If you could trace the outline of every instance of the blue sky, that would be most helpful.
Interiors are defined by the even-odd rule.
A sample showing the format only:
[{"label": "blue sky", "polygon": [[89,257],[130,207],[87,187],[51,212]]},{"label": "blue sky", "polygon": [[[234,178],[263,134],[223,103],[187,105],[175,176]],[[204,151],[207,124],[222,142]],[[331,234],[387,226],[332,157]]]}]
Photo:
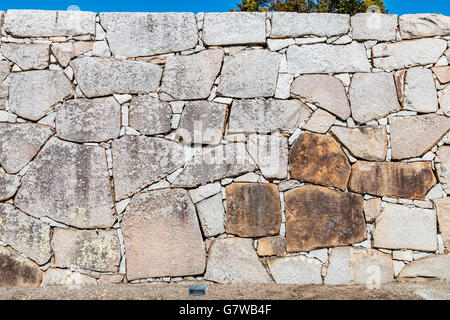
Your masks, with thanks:
[{"label": "blue sky", "polygon": [[[0,0],[0,10],[6,11],[8,9],[35,9],[58,10],[64,10],[71,5],[78,5],[82,10],[98,12],[107,11],[142,11],[146,12],[165,11],[211,12],[218,11],[227,11],[235,6],[239,0],[171,0],[173,1],[164,0],[74,0]],[[407,13],[442,13],[450,16],[450,1],[446,0],[385,0],[385,3],[390,13],[402,14]]]}]

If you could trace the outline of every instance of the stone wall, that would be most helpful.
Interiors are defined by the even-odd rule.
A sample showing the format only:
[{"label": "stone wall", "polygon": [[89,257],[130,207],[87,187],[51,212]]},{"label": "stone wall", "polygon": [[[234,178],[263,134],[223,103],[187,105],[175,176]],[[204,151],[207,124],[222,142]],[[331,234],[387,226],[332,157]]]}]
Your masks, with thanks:
[{"label": "stone wall", "polygon": [[24,286],[195,280],[222,282],[267,282],[303,284],[378,284],[413,277],[450,278],[450,140],[447,135],[450,127],[450,18],[440,15],[405,15],[359,14],[354,16],[326,14],[260,13],[110,13],[31,11],[11,10],[1,15],[0,84],[0,286]]}]

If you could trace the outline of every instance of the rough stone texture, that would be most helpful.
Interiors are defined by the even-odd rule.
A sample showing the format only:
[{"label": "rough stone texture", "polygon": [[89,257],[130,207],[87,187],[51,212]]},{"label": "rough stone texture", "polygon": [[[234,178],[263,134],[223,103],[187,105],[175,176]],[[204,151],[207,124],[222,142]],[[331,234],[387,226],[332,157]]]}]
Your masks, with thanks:
[{"label": "rough stone texture", "polygon": [[24,287],[28,288],[37,287],[40,285],[42,277],[42,272],[36,264],[18,254],[14,251],[6,247],[0,247],[0,287]]},{"label": "rough stone texture", "polygon": [[216,239],[210,248],[208,261],[206,272],[204,278],[211,281],[222,283],[268,283],[272,282],[264,267],[259,260],[257,255],[253,247],[253,239],[229,238],[225,239]]},{"label": "rough stone texture", "polygon": [[345,193],[318,186],[312,186],[308,185],[285,192],[287,252],[291,252],[310,251],[315,249],[346,245],[360,242],[366,239],[366,227],[363,212],[363,201],[362,196],[352,193]]},{"label": "rough stone texture", "polygon": [[391,15],[376,13],[359,13],[351,17],[352,32],[352,36],[353,40],[368,40],[387,41],[391,41],[395,40],[398,21],[397,22],[398,16],[396,15]]},{"label": "rough stone texture", "polygon": [[11,175],[4,173],[0,173],[0,201],[4,201],[8,200],[14,196],[20,184],[20,178],[17,176]]},{"label": "rough stone texture", "polygon": [[383,161],[386,159],[387,147],[387,134],[384,126],[366,126],[355,128],[351,128],[335,126],[331,130],[332,134],[347,148],[354,157],[374,161]]},{"label": "rough stone texture", "polygon": [[437,251],[437,229],[436,214],[433,210],[416,208],[412,208],[401,205],[386,203],[381,214],[376,221],[376,226],[373,233],[374,247],[389,249],[409,249],[421,251]]},{"label": "rough stone texture", "polygon": [[382,206],[382,202],[380,198],[371,198],[373,199],[365,200],[363,205],[365,218],[367,223],[373,223],[376,219],[381,213]]},{"label": "rough stone texture", "polygon": [[412,162],[408,163],[394,162],[375,162],[357,161],[352,167],[352,172],[348,186],[349,190],[363,194],[368,194],[391,197],[423,200],[428,191],[436,184],[436,179],[432,170],[431,162]]},{"label": "rough stone texture", "polygon": [[450,197],[445,197],[447,198],[433,200],[436,206],[439,228],[440,233],[441,231],[444,246],[450,250]]},{"label": "rough stone texture", "polygon": [[49,127],[41,125],[28,123],[18,124],[0,123],[0,132],[2,133],[0,136],[0,162],[2,167],[9,173],[18,173],[27,163],[33,159],[43,145],[53,133],[52,129]]},{"label": "rough stone texture", "polygon": [[48,217],[56,221],[79,228],[104,228],[111,227],[116,219],[108,172],[106,164],[106,155],[104,149],[100,147],[82,145],[63,141],[56,138],[51,138],[37,156],[24,179],[15,199],[15,205],[23,211],[34,217]]},{"label": "rough stone texture", "polygon": [[414,66],[432,64],[437,62],[447,48],[447,42],[442,39],[418,39],[420,40],[415,40],[392,43],[382,43],[375,45],[372,49],[373,64],[377,68],[389,71]]},{"label": "rough stone texture", "polygon": [[77,142],[99,142],[117,138],[119,134],[121,122],[121,115],[120,106],[116,100],[112,97],[89,99],[75,99],[67,101],[57,109],[56,122],[56,129],[58,136],[62,139]]},{"label": "rough stone texture", "polygon": [[375,119],[381,118],[392,112],[400,110],[393,74],[389,73],[377,72],[379,73],[360,73],[353,75],[352,81],[350,87],[349,92],[352,114],[352,118],[356,121],[362,123]]},{"label": "rough stone texture", "polygon": [[435,160],[436,168],[438,174],[439,180],[443,188],[447,194],[450,194],[450,146],[440,146],[436,154],[437,155]]},{"label": "rough stone texture", "polygon": [[42,70],[16,73],[11,74],[10,79],[9,102],[9,107],[11,111],[26,119],[36,121],[43,117],[46,113],[50,111],[53,106],[74,94],[73,86],[67,77],[60,71]]},{"label": "rough stone texture", "polygon": [[394,269],[392,259],[390,255],[382,253],[376,250],[363,248],[345,247],[332,249],[330,257],[329,264],[324,283],[328,285],[371,285],[375,286],[394,281]]},{"label": "rough stone texture", "polygon": [[134,193],[156,181],[160,178],[175,171],[185,163],[183,148],[177,143],[166,139],[141,136],[126,136],[112,142],[113,169],[116,201],[126,198]]},{"label": "rough stone texture", "polygon": [[424,258],[413,262],[404,267],[400,273],[398,278],[414,278],[418,277],[425,278],[435,278],[442,279],[450,281],[450,253],[445,255],[441,255],[430,257]]},{"label": "rough stone texture", "polygon": [[420,157],[432,148],[446,133],[450,128],[450,118],[444,116],[433,114],[428,115],[422,115],[395,117],[389,118],[391,145],[393,159],[403,159],[407,158]]},{"label": "rough stone texture", "polygon": [[0,61],[0,84],[9,74],[11,69],[11,65],[9,61]]},{"label": "rough stone texture", "polygon": [[450,117],[450,86],[447,86],[445,89],[439,92],[439,101],[440,107],[443,113],[448,117]]},{"label": "rough stone texture", "polygon": [[104,272],[117,272],[121,257],[120,250],[120,243],[115,230],[106,231],[102,230],[93,231],[55,228],[52,240],[52,246],[54,253],[54,263],[56,267],[65,268],[78,268],[95,271]]},{"label": "rough stone texture", "polygon": [[65,42],[63,43],[53,43],[51,46],[51,51],[56,58],[60,65],[65,68],[69,65],[70,60],[80,55],[91,51],[93,46],[93,42]]},{"label": "rough stone texture", "polygon": [[353,42],[352,44],[344,45],[315,44],[298,46],[294,45],[289,47],[287,51],[287,63],[289,73],[311,74],[312,73],[332,73],[355,72],[370,72],[370,66],[364,46],[359,43]]},{"label": "rough stone texture", "polygon": [[234,55],[225,57],[223,66],[217,91],[217,95],[222,96],[239,98],[272,97],[275,93],[279,67],[281,60],[281,55],[278,53],[259,50],[245,50]]},{"label": "rough stone texture", "polygon": [[403,70],[399,70],[394,73],[394,77],[396,88],[398,99],[400,103],[403,103],[404,97],[404,91],[405,79],[406,69],[401,69]]},{"label": "rough stone texture", "polygon": [[166,133],[171,131],[171,126],[172,110],[169,103],[158,100],[160,99],[145,95],[143,96],[134,96],[131,101],[129,107],[129,123],[131,127],[146,135],[152,135]]},{"label": "rough stone texture", "polygon": [[161,92],[168,94],[172,97],[179,100],[200,99],[206,99],[210,94],[214,82],[220,71],[224,54],[222,50],[206,50],[197,54],[186,56],[170,56],[166,61],[162,83]]},{"label": "rough stone texture", "polygon": [[266,40],[266,25],[265,21],[266,17],[266,13],[244,12],[227,12],[225,13],[206,13],[204,17],[203,28],[203,41],[207,46],[222,45],[253,44],[265,44]]},{"label": "rough stone texture", "polygon": [[49,44],[41,44],[37,43],[33,44],[6,43],[2,43],[0,49],[0,53],[9,60],[13,62],[19,66],[22,70],[41,69],[46,69],[49,64]]},{"label": "rough stone texture", "polygon": [[89,98],[114,94],[140,94],[149,93],[156,90],[159,85],[162,73],[162,68],[155,64],[137,61],[129,61],[115,60],[93,57],[82,57],[69,62],[74,72],[75,77],[82,92]]},{"label": "rough stone texture", "polygon": [[285,179],[288,175],[288,139],[281,135],[276,134],[272,135],[263,135],[251,134],[248,140],[247,147],[249,153],[261,171],[262,175],[267,179]]},{"label": "rough stone texture", "polygon": [[227,105],[223,104],[206,101],[193,101],[186,104],[183,111],[180,122],[176,131],[176,135],[181,142],[188,144],[209,144],[216,145],[221,142],[226,120]]},{"label": "rough stone texture", "polygon": [[302,181],[328,186],[333,186],[340,189],[345,190],[350,174],[350,166],[344,153],[334,139],[329,136],[305,132],[295,141],[290,151],[289,160],[292,178]]},{"label": "rough stone texture", "polygon": [[327,133],[328,131],[335,122],[336,121],[336,117],[330,113],[321,109],[318,109],[313,112],[311,116],[308,120],[306,124],[302,126],[302,129],[317,133]]},{"label": "rough stone texture", "polygon": [[57,286],[74,287],[90,285],[97,285],[97,281],[93,278],[83,274],[64,269],[55,269],[51,268],[46,271],[43,275],[42,280],[42,286]]},{"label": "rough stone texture", "polygon": [[282,236],[274,236],[270,237],[267,237],[258,239],[257,250],[258,255],[261,256],[276,256],[281,257],[285,255],[286,253],[286,238]]},{"label": "rough stone texture", "polygon": [[259,237],[279,234],[282,217],[280,200],[277,186],[273,184],[241,183],[234,183],[226,186],[226,230],[228,234],[233,234],[242,237]]},{"label": "rough stone texture", "polygon": [[178,276],[184,276],[202,274],[205,268],[205,250],[194,206],[186,190],[180,189],[164,189],[136,195],[131,201],[126,211],[121,225],[124,238],[127,266],[127,276],[128,280],[153,277]]},{"label": "rough stone texture", "polygon": [[210,197],[216,194],[221,192],[222,188],[220,183],[218,182],[214,182],[216,183],[213,183],[201,186],[195,189],[192,189],[188,191],[191,198],[194,203],[198,203],[200,201]]},{"label": "rough stone texture", "polygon": [[207,238],[216,236],[220,234],[225,233],[224,221],[225,217],[225,213],[224,208],[222,202],[222,197],[220,193],[219,193],[207,199],[201,201],[196,204],[197,211],[203,232],[203,233]]},{"label": "rough stone texture", "polygon": [[403,39],[409,39],[425,37],[442,36],[446,36],[450,35],[450,17],[445,16],[441,14],[408,14],[400,16],[399,20],[399,24],[400,34]]},{"label": "rough stone texture", "polygon": [[405,109],[424,113],[437,111],[438,105],[437,95],[434,78],[431,70],[419,67],[417,68],[412,68],[407,71],[405,78],[404,98],[403,105]]},{"label": "rough stone texture", "polygon": [[[431,68],[431,69],[441,84],[446,84],[450,82],[450,66],[442,66],[438,67],[435,67]],[[0,78],[1,80],[1,76]]]},{"label": "rough stone texture", "polygon": [[277,258],[273,258],[266,260],[271,274],[277,284],[295,284],[299,285],[318,284],[322,284],[322,278],[321,274],[322,264],[317,259],[305,257],[306,256],[298,256]]}]

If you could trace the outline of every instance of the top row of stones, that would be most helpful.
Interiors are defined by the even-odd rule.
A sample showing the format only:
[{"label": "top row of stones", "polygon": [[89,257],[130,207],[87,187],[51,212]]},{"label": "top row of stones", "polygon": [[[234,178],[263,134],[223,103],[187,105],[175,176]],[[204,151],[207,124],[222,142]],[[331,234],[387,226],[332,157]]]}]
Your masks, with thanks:
[{"label": "top row of stones", "polygon": [[[106,31],[111,50],[115,56],[132,57],[156,55],[193,49],[199,42],[198,30],[202,29],[202,42],[208,46],[254,44],[266,44],[267,33],[270,38],[292,38],[305,36],[332,37],[347,34],[351,31],[353,40],[395,41],[398,27],[402,39],[413,39],[417,38],[450,35],[450,17],[437,14],[389,15],[373,13],[367,14],[358,14],[354,16],[326,13],[315,13],[307,14],[287,12],[255,13],[225,12],[227,13],[208,13],[196,15],[192,13],[99,13],[100,23]],[[14,37],[45,37],[95,35],[97,14],[92,12],[67,11],[8,10],[3,23],[3,31]],[[271,23],[270,32],[266,32],[267,28],[266,21],[267,16],[271,14]],[[0,11],[0,22],[3,15]]]}]

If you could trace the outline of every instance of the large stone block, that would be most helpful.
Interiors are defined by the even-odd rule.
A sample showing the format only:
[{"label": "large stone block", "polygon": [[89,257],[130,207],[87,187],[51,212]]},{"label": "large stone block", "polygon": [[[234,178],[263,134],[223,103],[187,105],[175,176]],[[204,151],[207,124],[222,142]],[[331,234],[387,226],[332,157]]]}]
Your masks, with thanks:
[{"label": "large stone block", "polygon": [[446,248],[450,249],[450,197],[445,197],[447,198],[433,200],[436,206],[439,228],[440,233],[441,231],[443,241]]},{"label": "large stone block", "polygon": [[450,35],[450,17],[439,14],[408,14],[400,16],[399,20],[400,34],[403,40],[404,39],[423,38],[427,37],[442,36],[446,36]]},{"label": "large stone block", "polygon": [[398,22],[398,15],[390,15],[378,13],[359,13],[351,17],[352,33],[352,38],[355,40],[368,40],[387,41],[391,41],[395,40]]},{"label": "large stone block", "polygon": [[25,258],[7,247],[0,247],[0,287],[24,287],[28,288],[37,287],[40,285],[42,278],[42,272],[36,264]]},{"label": "large stone block", "polygon": [[219,235],[220,234],[225,233],[224,220],[225,222],[225,213],[224,208],[222,202],[222,196],[219,192],[217,194],[207,199],[201,201],[196,204],[197,211],[199,218],[202,227],[203,233],[207,238]]},{"label": "large stone block", "polygon": [[41,286],[62,286],[71,288],[72,287],[76,287],[90,285],[97,285],[97,281],[93,278],[89,276],[82,274],[78,272],[72,272],[71,270],[63,269],[57,269],[51,268],[46,271],[43,275],[42,282]]},{"label": "large stone block", "polygon": [[437,94],[434,77],[431,70],[424,68],[418,67],[416,68],[412,68],[407,70],[405,77],[403,106],[407,110],[416,111],[422,113],[433,112],[437,111],[438,105]]},{"label": "large stone block", "polygon": [[436,156],[437,154],[435,161],[437,171],[440,183],[441,183],[443,188],[447,194],[450,194],[450,146],[442,146],[440,147],[439,147]]},{"label": "large stone block", "polygon": [[48,44],[32,43],[34,44],[10,43],[2,43],[0,50],[0,53],[9,60],[13,62],[19,66],[23,71],[34,69],[45,69],[48,67],[50,54]]},{"label": "large stone block", "polygon": [[444,255],[440,255],[424,258],[413,262],[405,266],[400,273],[398,277],[401,278],[435,278],[450,281],[450,254],[446,254]]},{"label": "large stone block", "polygon": [[18,176],[8,174],[0,172],[0,201],[4,201],[8,200],[14,196],[20,184],[20,177]]},{"label": "large stone block", "polygon": [[147,95],[142,95],[140,96],[133,96],[129,106],[129,125],[133,128],[146,135],[153,135],[166,133],[171,131],[171,126],[172,110],[169,103]]},{"label": "large stone block", "polygon": [[305,257],[300,255],[301,256],[296,256],[277,258],[271,258],[267,260],[267,263],[271,274],[277,284],[295,284],[299,285],[322,284],[322,278],[321,273],[322,265],[319,260],[312,258]]}]

